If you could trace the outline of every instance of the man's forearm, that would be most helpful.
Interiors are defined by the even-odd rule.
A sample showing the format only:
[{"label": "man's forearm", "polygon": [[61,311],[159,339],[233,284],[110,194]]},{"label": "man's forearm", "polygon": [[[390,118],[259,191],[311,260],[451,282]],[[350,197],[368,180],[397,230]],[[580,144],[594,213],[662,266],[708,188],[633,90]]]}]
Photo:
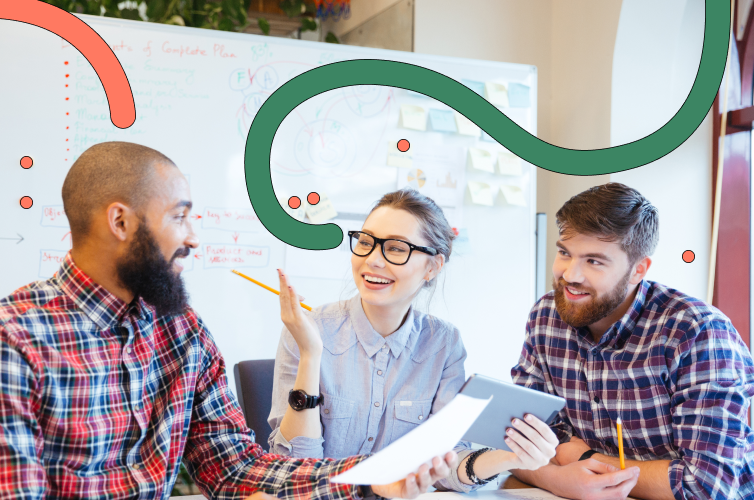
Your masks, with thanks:
[{"label": "man's forearm", "polygon": [[512,469],[510,472],[518,479],[528,484],[550,491],[552,491],[552,486],[549,480],[552,469],[559,466],[552,460],[550,464],[535,470]]},{"label": "man's forearm", "polygon": [[[666,460],[642,461],[625,460],[625,467],[630,467],[635,466],[640,468],[640,474],[637,484],[631,492],[631,496],[643,500],[674,500],[675,498],[672,492],[668,472],[670,461]],[[620,467],[620,462],[618,458],[612,457],[597,453],[590,457],[599,461],[616,467]]]}]

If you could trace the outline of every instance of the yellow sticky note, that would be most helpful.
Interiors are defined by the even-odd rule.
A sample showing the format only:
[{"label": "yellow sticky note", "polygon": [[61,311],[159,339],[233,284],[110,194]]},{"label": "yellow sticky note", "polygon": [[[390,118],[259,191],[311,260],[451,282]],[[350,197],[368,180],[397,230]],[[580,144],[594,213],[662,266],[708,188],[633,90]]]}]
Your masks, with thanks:
[{"label": "yellow sticky note", "polygon": [[485,82],[485,96],[488,101],[496,106],[505,107],[509,107],[508,91],[506,86],[502,84],[490,82]]},{"label": "yellow sticky note", "polygon": [[521,159],[513,153],[507,152],[500,152],[498,155],[498,170],[501,175],[512,175],[517,176],[522,175]]},{"label": "yellow sticky note", "polygon": [[314,205],[307,205],[306,209],[306,213],[312,223],[319,224],[334,218],[338,215],[332,203],[326,195],[320,193],[320,200],[318,204]]},{"label": "yellow sticky note", "polygon": [[479,205],[492,206],[494,205],[494,194],[491,186],[486,183],[474,181],[468,181],[468,187],[470,191],[472,202]]},{"label": "yellow sticky note", "polygon": [[300,207],[296,209],[291,208],[288,206],[285,207],[286,212],[294,218],[299,221],[303,222],[306,214],[306,205],[307,205],[304,201]]},{"label": "yellow sticky note", "polygon": [[410,105],[402,105],[400,110],[399,127],[416,130],[426,131],[426,112],[422,107]]},{"label": "yellow sticky note", "polygon": [[489,151],[477,148],[468,148],[467,166],[472,169],[492,173],[494,173],[494,166],[492,154]]},{"label": "yellow sticky note", "polygon": [[454,111],[458,133],[462,135],[466,135],[478,137],[480,134],[480,128],[470,120],[463,115],[459,113]]},{"label": "yellow sticky note", "polygon": [[410,149],[405,152],[401,152],[397,147],[397,141],[389,141],[388,146],[387,165],[404,168],[412,168],[413,164],[412,157],[412,152]]},{"label": "yellow sticky note", "polygon": [[526,207],[526,201],[524,192],[521,188],[517,186],[507,185],[501,185],[500,188],[501,193],[508,204],[517,206]]}]

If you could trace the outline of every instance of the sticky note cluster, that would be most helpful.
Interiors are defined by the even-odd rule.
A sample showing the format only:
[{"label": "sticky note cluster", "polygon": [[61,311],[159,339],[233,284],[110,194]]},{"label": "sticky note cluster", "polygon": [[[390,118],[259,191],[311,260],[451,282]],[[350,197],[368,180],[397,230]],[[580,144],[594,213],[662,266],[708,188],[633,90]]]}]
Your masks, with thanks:
[{"label": "sticky note cluster", "polygon": [[520,187],[511,185],[501,185],[497,187],[485,182],[473,181],[469,181],[468,186],[472,203],[485,206],[494,206],[496,196],[498,189],[502,195],[505,203],[509,205],[525,207],[526,203],[525,193]]},{"label": "sticky note cluster", "polygon": [[[491,152],[478,148],[469,148],[467,158],[467,167],[472,170],[490,173],[495,173],[495,163]],[[521,159],[513,153],[507,152],[499,152],[497,155],[497,171],[500,175],[517,176],[522,175]]]}]

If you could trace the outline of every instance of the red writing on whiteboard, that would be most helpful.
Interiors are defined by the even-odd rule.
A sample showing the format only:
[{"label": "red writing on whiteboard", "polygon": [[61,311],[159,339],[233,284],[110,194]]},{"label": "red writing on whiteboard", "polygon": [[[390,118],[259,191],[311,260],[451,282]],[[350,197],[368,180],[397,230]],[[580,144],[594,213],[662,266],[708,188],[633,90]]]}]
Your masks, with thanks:
[{"label": "red writing on whiteboard", "polygon": [[181,45],[177,47],[171,45],[169,41],[165,41],[162,45],[162,52],[170,54],[175,54],[180,56],[178,57],[183,57],[183,55],[192,56],[207,56],[206,50],[200,49],[197,45],[194,49],[187,45],[188,46]]},{"label": "red writing on whiteboard", "polygon": [[53,255],[43,251],[42,254],[42,262],[54,262],[60,264],[64,261],[65,257],[65,255]]},{"label": "red writing on whiteboard", "polygon": [[45,207],[43,214],[44,219],[50,221],[54,221],[58,218],[66,216],[63,208],[51,207]]},{"label": "red writing on whiteboard", "polygon": [[227,58],[236,58],[236,55],[233,53],[225,52],[225,46],[220,44],[214,44],[214,55],[218,57]]},{"label": "red writing on whiteboard", "polygon": [[132,52],[133,48],[125,43],[125,42],[122,41],[118,44],[110,45],[110,46],[114,52],[122,51],[125,52]]},{"label": "red writing on whiteboard", "polygon": [[263,249],[252,249],[240,247],[226,246],[216,247],[218,246],[213,247],[207,244],[206,249],[206,253],[212,255],[230,255],[253,256],[263,256]]}]

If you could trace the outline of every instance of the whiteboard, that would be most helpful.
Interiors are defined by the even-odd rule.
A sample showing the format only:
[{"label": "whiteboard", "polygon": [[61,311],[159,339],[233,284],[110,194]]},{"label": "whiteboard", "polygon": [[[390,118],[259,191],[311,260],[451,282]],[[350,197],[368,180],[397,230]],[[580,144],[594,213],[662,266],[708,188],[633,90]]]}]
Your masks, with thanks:
[{"label": "whiteboard", "polygon": [[[258,107],[282,83],[318,65],[349,59],[377,58],[417,64],[461,81],[522,84],[530,88],[530,106],[501,108],[508,116],[531,133],[536,133],[537,72],[533,66],[426,55],[82,16],[114,50],[126,72],[135,97],[137,122],[124,131],[112,126],[104,90],[89,63],[77,50],[51,32],[18,22],[0,21],[0,65],[3,69],[0,162],[0,239],[0,253],[5,264],[0,275],[0,293],[3,297],[26,283],[51,277],[71,245],[68,224],[62,209],[61,189],[67,171],[79,155],[94,143],[116,140],[135,142],[157,149],[173,160],[188,178],[194,203],[193,224],[202,246],[187,259],[184,277],[192,304],[208,325],[230,369],[241,360],[274,358],[282,324],[277,297],[231,273],[231,267],[277,288],[276,267],[287,269],[295,286],[311,307],[350,297],[357,291],[350,275],[350,253],[345,246],[320,253],[291,248],[269,234],[254,215],[246,190],[243,162],[246,135]],[[492,140],[431,129],[419,131],[399,127],[402,105],[449,111],[443,103],[396,87],[362,86],[333,90],[304,102],[284,120],[274,139],[271,156],[272,181],[282,206],[294,194],[303,200],[310,191],[327,195],[339,215],[335,221],[345,230],[359,228],[371,205],[383,194],[409,182],[435,187],[450,221],[467,240],[457,243],[429,310],[459,327],[468,353],[466,371],[507,380],[521,350],[528,313],[535,300],[535,168],[521,160],[521,175],[505,175],[470,170],[466,164],[468,148],[484,148],[495,158],[504,148]],[[520,187],[526,206],[508,205],[498,191],[493,207],[474,205],[465,184],[469,181]],[[403,138],[411,142],[412,168],[388,166],[389,143]],[[19,198],[30,195],[35,203],[29,210],[19,207]],[[31,156],[35,165],[27,171],[19,166],[20,157]],[[222,257],[243,254],[241,260]]]}]

